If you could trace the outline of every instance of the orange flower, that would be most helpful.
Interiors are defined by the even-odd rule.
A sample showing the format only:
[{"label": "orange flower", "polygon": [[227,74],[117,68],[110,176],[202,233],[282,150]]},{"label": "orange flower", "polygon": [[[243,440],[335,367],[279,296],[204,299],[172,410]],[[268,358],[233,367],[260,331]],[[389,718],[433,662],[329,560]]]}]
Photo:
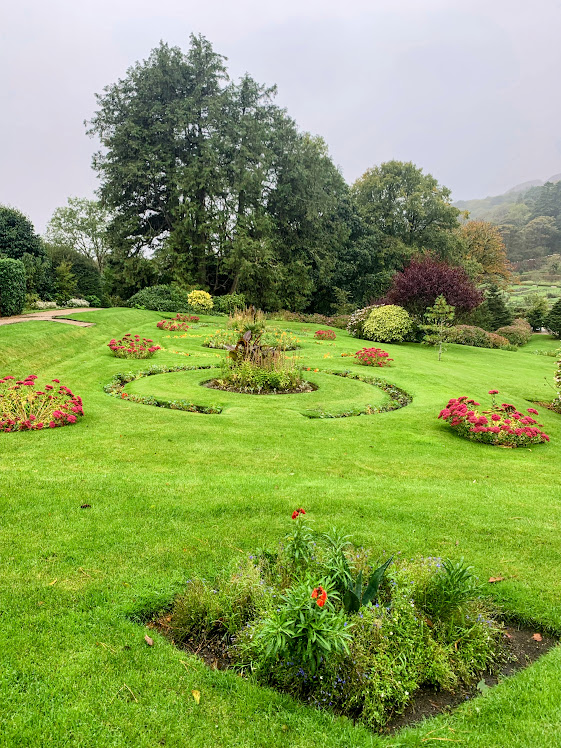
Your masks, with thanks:
[{"label": "orange flower", "polygon": [[321,608],[324,606],[327,600],[327,592],[322,588],[324,587],[320,586],[316,588],[315,587],[311,595],[312,599],[316,600],[317,605]]}]

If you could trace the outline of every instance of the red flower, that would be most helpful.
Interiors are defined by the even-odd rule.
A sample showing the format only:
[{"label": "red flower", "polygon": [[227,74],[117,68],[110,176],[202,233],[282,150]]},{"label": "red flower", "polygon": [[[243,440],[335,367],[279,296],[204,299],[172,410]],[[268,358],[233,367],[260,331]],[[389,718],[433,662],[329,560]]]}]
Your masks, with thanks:
[{"label": "red flower", "polygon": [[491,390],[487,393],[491,395],[495,395],[499,393],[499,391],[497,390]]},{"label": "red flower", "polygon": [[316,588],[315,587],[311,595],[312,599],[316,600],[318,606],[321,608],[324,606],[327,600],[327,592],[322,588],[324,587],[320,586]]},{"label": "red flower", "polygon": [[295,510],[294,511],[291,516],[293,520],[298,518],[298,517],[301,513],[302,515],[306,514],[305,510],[303,508],[299,508]]}]

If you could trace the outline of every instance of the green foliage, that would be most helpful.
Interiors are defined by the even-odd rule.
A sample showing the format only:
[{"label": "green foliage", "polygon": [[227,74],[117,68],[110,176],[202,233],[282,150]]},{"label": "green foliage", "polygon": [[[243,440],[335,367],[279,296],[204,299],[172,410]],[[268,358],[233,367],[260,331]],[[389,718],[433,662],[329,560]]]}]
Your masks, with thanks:
[{"label": "green foliage", "polygon": [[394,305],[383,305],[372,310],[363,325],[363,333],[366,339],[378,342],[392,343],[393,342],[403,342],[412,330],[413,326],[411,318],[407,311],[401,307]]},{"label": "green foliage", "polygon": [[546,317],[545,321],[545,325],[550,332],[557,338],[561,338],[561,300],[558,300],[553,306]]},{"label": "green foliage", "polygon": [[26,295],[26,277],[24,264],[20,260],[0,257],[0,316],[11,316],[20,314],[24,310]]},{"label": "green foliage", "polygon": [[245,295],[241,293],[232,293],[214,297],[213,301],[214,303],[214,309],[218,312],[229,314],[233,313],[237,310],[244,309],[246,306],[246,302]]},{"label": "green foliage", "polygon": [[424,589],[418,592],[416,600],[431,618],[444,622],[455,621],[460,619],[463,623],[470,604],[479,597],[482,591],[482,586],[478,584],[472,566],[467,565],[462,557],[460,560],[455,562],[449,559],[445,559],[439,565],[438,572],[432,576]]},{"label": "green foliage", "polygon": [[455,315],[454,307],[449,305],[443,295],[437,297],[433,307],[429,307],[424,315],[428,324],[419,326],[425,333],[423,338],[423,342],[428,345],[437,345],[439,349],[438,359],[441,360],[442,347],[446,336],[446,330],[450,327]]},{"label": "green foliage", "polygon": [[512,321],[512,315],[509,311],[505,301],[505,296],[496,284],[492,284],[487,289],[485,297],[485,305],[490,318],[491,329],[496,330],[497,328],[510,325]]},{"label": "green foliage", "polygon": [[21,260],[25,253],[36,257],[43,257],[45,253],[40,237],[36,234],[32,223],[25,215],[16,209],[0,205],[0,256],[4,256],[12,259]]},{"label": "green foliage", "polygon": [[297,391],[306,385],[302,377],[301,371],[294,360],[287,360],[279,350],[264,358],[260,356],[233,360],[229,358],[222,363],[220,377],[215,381],[219,387],[225,389],[231,389],[252,394],[280,393],[288,391]]},{"label": "green foliage", "polygon": [[191,311],[191,307],[188,298],[188,293],[177,287],[172,285],[157,285],[145,288],[134,295],[128,300],[127,305],[132,308],[153,310],[163,312],[181,312],[185,313]]},{"label": "green foliage", "polygon": [[349,642],[351,638],[351,627],[346,620],[342,610],[336,610],[332,602],[336,595],[322,579],[323,584],[319,587],[327,592],[327,601],[321,608],[314,596],[313,582],[306,581],[288,589],[282,596],[279,608],[273,611],[257,626],[253,636],[253,647],[246,650],[262,667],[266,664],[280,660],[293,660],[313,675],[323,661],[338,655],[349,652]]},{"label": "green foliage", "polygon": [[525,324],[520,324],[520,320],[515,320],[512,325],[501,327],[496,330],[496,334],[506,338],[512,345],[519,346],[527,345],[532,335],[531,327],[524,321],[521,321]]},{"label": "green foliage", "polygon": [[289,566],[293,569],[297,569],[309,564],[312,558],[315,544],[314,537],[302,510],[297,510],[292,514],[293,527],[292,531],[287,534],[284,539],[284,554]]},{"label": "green foliage", "polygon": [[393,559],[391,556],[387,561],[372,572],[368,583],[365,589],[363,589],[363,572],[361,569],[355,582],[348,587],[345,592],[343,598],[343,603],[345,610],[349,613],[358,613],[362,606],[366,606],[374,602],[377,598],[379,589],[386,571]]},{"label": "green foliage", "polygon": [[57,247],[77,252],[94,263],[99,273],[103,272],[110,250],[107,230],[109,222],[109,214],[98,201],[82,198],[69,197],[67,206],[58,208],[54,212],[47,226],[46,235],[47,241]]},{"label": "green foliage", "polygon": [[526,298],[526,306],[524,312],[524,316],[534,331],[539,331],[545,324],[545,320],[549,309],[549,305],[546,298],[537,294],[529,294]]},{"label": "green foliage", "polygon": [[76,278],[72,271],[72,264],[68,261],[62,261],[55,269],[55,291],[57,303],[63,305],[71,298],[77,295],[77,283]]},{"label": "green foliage", "polygon": [[496,348],[508,350],[512,350],[513,346],[509,342],[507,338],[495,333],[491,333],[479,327],[468,325],[456,325],[447,329],[445,333],[445,342],[482,348]]}]

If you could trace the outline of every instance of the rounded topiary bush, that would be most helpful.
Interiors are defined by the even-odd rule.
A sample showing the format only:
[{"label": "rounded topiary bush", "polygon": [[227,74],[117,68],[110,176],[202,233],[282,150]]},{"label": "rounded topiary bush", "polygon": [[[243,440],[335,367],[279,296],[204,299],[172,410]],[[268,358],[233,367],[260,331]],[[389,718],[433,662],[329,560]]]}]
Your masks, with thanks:
[{"label": "rounded topiary bush", "polygon": [[363,326],[363,333],[365,338],[372,341],[388,343],[395,342],[402,342],[413,329],[413,322],[410,316],[406,310],[399,306],[393,305],[384,305],[375,308],[371,311]]}]

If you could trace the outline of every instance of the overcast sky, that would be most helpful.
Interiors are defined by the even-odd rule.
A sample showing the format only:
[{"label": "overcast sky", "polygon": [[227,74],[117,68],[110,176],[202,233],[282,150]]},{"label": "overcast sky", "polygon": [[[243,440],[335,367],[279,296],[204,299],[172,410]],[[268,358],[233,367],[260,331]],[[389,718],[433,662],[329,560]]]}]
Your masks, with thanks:
[{"label": "overcast sky", "polygon": [[3,0],[0,14],[0,201],[25,211],[41,233],[55,208],[65,204],[68,196],[93,196],[98,183],[89,163],[97,142],[86,136],[83,122],[95,111],[95,94],[121,77],[135,61],[145,59],[160,40],[187,49],[191,32],[208,37],[216,51],[228,57],[227,67],[233,79],[247,71],[260,83],[279,85],[277,103],[286,108],[301,129],[324,136],[347,181],[352,182],[371,166],[390,159],[411,160],[451,189],[455,200],[499,194],[515,184],[561,172],[561,98],[558,91],[561,72],[561,0],[261,0]]}]

